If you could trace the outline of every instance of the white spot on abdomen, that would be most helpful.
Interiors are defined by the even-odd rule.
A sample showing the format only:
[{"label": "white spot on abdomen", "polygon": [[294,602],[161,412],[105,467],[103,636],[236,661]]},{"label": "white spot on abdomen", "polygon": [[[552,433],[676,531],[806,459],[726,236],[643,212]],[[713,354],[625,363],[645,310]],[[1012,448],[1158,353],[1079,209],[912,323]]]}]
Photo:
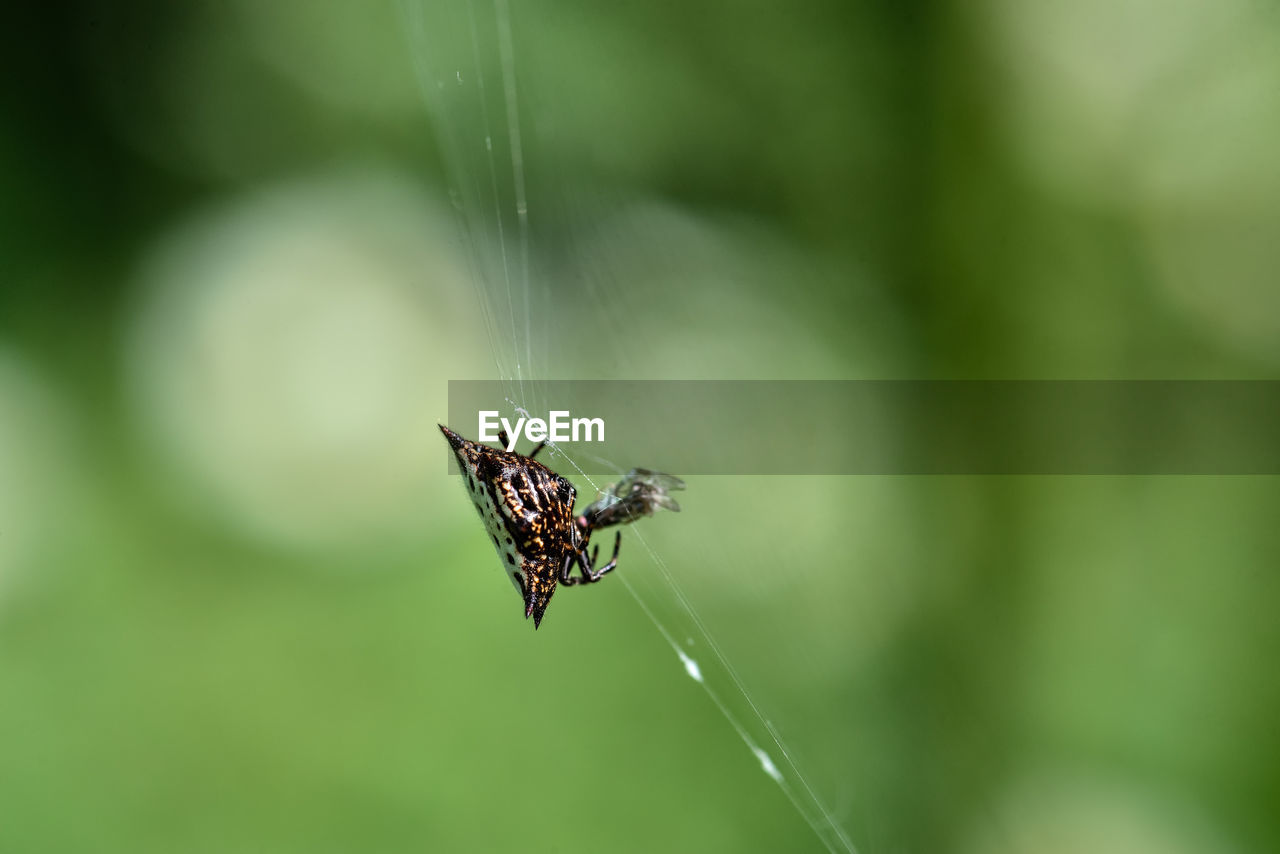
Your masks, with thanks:
[{"label": "white spot on abdomen", "polygon": [[481,517],[490,540],[494,546],[504,574],[517,590],[521,590],[521,581],[512,573],[520,573],[520,578],[523,578],[522,560],[513,543],[506,542],[510,536],[499,513],[499,509],[485,485],[472,473],[471,478],[466,481],[469,494],[477,511]]}]

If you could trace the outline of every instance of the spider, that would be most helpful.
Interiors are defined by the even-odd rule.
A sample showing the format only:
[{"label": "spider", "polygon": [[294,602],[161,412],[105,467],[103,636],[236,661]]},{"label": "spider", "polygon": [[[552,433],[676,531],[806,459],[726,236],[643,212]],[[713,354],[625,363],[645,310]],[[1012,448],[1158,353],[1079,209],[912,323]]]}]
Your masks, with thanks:
[{"label": "spider", "polygon": [[[528,456],[493,448],[465,439],[445,426],[439,425],[459,462],[466,488],[509,574],[524,600],[526,618],[533,617],[537,629],[558,583],[567,586],[594,583],[617,567],[622,532],[616,535],[612,557],[604,566],[598,566],[599,545],[587,555],[592,534],[601,528],[630,522],[660,507],[679,509],[665,494],[667,488],[684,488],[680,479],[644,470],[634,470],[620,483],[627,495],[616,495],[615,487],[576,518],[572,511],[577,492],[570,482],[534,459],[547,443],[539,443]],[[506,432],[498,434],[502,448],[509,446]],[[572,575],[576,566],[581,575]]]}]

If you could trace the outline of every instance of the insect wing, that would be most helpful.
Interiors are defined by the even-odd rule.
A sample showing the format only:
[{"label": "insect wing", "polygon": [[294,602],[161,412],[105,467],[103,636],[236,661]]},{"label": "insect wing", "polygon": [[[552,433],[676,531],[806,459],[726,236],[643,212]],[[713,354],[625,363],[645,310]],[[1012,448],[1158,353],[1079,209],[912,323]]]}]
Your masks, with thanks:
[{"label": "insect wing", "polygon": [[640,484],[660,492],[678,491],[686,489],[686,483],[680,478],[669,474],[638,468],[628,473],[620,484]]},{"label": "insect wing", "polygon": [[639,468],[630,471],[618,482],[607,487],[600,497],[584,511],[583,515],[589,520],[594,528],[599,528],[629,523],[646,516],[652,516],[657,509],[666,509],[677,513],[680,509],[677,502],[668,495],[669,491],[685,489],[685,484],[680,478],[663,473]]}]

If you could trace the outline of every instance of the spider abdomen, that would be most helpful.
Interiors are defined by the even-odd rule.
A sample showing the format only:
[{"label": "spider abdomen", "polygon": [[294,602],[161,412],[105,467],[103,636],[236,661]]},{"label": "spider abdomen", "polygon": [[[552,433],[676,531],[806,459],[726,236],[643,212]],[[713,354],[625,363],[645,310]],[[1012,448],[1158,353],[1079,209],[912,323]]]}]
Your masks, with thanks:
[{"label": "spider abdomen", "polygon": [[469,441],[441,425],[442,430],[453,448],[463,471],[465,484],[508,577],[521,593],[525,606],[526,617],[532,616],[538,626],[554,591],[561,571],[573,548],[573,505],[576,490],[566,480],[532,459]]}]

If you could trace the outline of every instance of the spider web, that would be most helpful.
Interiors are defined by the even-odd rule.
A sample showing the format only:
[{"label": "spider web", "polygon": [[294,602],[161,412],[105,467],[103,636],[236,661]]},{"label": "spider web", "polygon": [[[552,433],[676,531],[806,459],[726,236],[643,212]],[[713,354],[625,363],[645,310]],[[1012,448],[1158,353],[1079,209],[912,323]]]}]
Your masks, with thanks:
[{"label": "spider web", "polygon": [[[630,250],[610,250],[610,239],[629,219],[607,216],[611,210],[645,210],[647,204],[574,181],[551,153],[539,149],[526,131],[552,110],[523,84],[508,0],[443,3],[402,0],[401,8],[414,60],[452,185],[450,193],[471,268],[476,312],[486,354],[505,390],[511,416],[545,414],[550,407],[543,381],[553,379],[697,377],[659,347],[696,343],[699,307],[686,299],[678,314],[684,337],[635,307],[645,302],[632,285]],[[855,769],[847,679],[849,632],[835,627],[866,616],[837,605],[851,589],[825,591],[816,564],[823,554],[840,556],[847,520],[822,511],[825,506],[865,507],[882,499],[845,478],[690,477],[684,516],[628,526],[623,538],[635,544],[615,578],[666,642],[677,664],[705,693],[749,751],[761,771],[778,786],[828,851],[855,852],[849,828],[853,806],[866,800]],[[587,475],[585,458],[620,474],[634,465],[658,465],[650,460],[606,460],[550,443],[548,464],[577,481],[584,502],[614,479]],[[686,238],[689,230],[679,213],[633,219],[640,241],[661,255],[667,240]],[[776,513],[779,504],[812,509],[802,548],[790,545],[797,532],[785,528],[792,515]],[[721,262],[714,247],[698,261],[694,276]],[[706,501],[720,508],[718,527],[697,510]],[[562,224],[552,234],[541,231],[549,220]]]}]

